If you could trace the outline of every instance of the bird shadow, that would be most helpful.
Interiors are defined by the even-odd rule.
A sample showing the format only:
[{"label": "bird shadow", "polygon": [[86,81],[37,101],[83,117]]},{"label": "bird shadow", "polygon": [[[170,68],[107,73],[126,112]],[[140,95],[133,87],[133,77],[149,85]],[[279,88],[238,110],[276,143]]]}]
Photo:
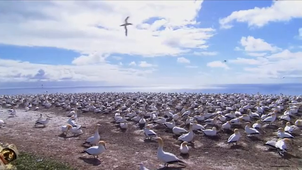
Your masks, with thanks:
[{"label": "bird shadow", "polygon": [[164,167],[157,169],[158,170],[181,170],[184,168],[182,167]]},{"label": "bird shadow", "polygon": [[156,143],[156,141],[151,139],[144,139],[144,142],[149,143]]},{"label": "bird shadow", "polygon": [[252,141],[264,141],[261,139],[257,136],[246,136]]},{"label": "bird shadow", "polygon": [[90,164],[94,166],[97,166],[101,164],[101,161],[99,159],[95,158],[90,158],[80,157],[78,158],[86,163]]},{"label": "bird shadow", "polygon": [[120,128],[120,131],[124,133],[128,130],[125,128]]},{"label": "bird shadow", "polygon": [[189,154],[185,154],[181,153],[180,156],[185,159],[189,159],[190,155]]},{"label": "bird shadow", "polygon": [[221,137],[219,135],[213,136],[209,136],[205,135],[208,139],[215,140],[219,140]]},{"label": "bird shadow", "polygon": [[227,134],[230,134],[228,135],[235,133],[230,129],[226,129],[221,131]]},{"label": "bird shadow", "polygon": [[275,130],[279,128],[277,125],[270,124],[272,125],[268,124],[263,125],[264,128],[271,129],[275,129]]},{"label": "bird shadow", "polygon": [[233,145],[229,148],[234,149],[240,149],[244,150],[244,147],[241,145]]}]

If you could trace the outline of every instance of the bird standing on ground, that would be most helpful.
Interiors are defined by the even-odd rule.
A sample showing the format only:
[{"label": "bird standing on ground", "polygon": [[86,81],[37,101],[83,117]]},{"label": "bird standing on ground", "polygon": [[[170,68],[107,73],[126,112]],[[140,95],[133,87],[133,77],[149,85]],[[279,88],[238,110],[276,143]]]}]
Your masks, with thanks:
[{"label": "bird standing on ground", "polygon": [[134,25],[132,23],[128,23],[129,15],[127,18],[126,16],[125,23],[119,26],[123,26],[125,30],[125,35],[126,37],[128,33],[127,26],[130,25]]},{"label": "bird standing on ground", "polygon": [[185,166],[185,162],[184,162],[178,158],[177,157],[177,156],[172,153],[163,151],[163,141],[161,137],[156,137],[155,139],[157,140],[159,145],[158,147],[157,156],[159,160],[165,163],[164,167],[168,167],[169,164],[178,163],[179,163]]},{"label": "bird standing on ground", "polygon": [[82,153],[86,153],[90,155],[92,155],[95,157],[93,158],[98,158],[98,154],[99,155],[105,151],[106,149],[106,145],[105,141],[99,141],[98,146],[93,146],[83,151]]}]

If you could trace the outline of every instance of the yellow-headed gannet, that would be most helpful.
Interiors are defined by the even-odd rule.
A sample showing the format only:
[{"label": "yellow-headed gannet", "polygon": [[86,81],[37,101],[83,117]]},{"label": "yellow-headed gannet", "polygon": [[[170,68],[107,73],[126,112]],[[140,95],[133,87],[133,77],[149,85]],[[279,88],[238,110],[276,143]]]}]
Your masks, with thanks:
[{"label": "yellow-headed gannet", "polygon": [[95,157],[93,158],[98,158],[98,156],[106,150],[106,145],[105,141],[99,141],[97,146],[93,146],[84,150],[82,153],[86,153],[90,155],[92,155]]},{"label": "yellow-headed gannet", "polygon": [[99,127],[101,125],[97,124],[95,128],[95,132],[94,135],[88,138],[87,139],[83,144],[85,144],[96,145],[99,141],[100,140]]},{"label": "yellow-headed gannet", "polygon": [[237,146],[237,143],[239,140],[241,136],[240,131],[239,133],[239,129],[235,128],[237,129],[234,129],[234,133],[228,138],[227,142],[230,143],[235,143]]},{"label": "yellow-headed gannet", "polygon": [[189,143],[185,141],[183,142],[182,142],[179,149],[181,154],[188,154],[189,152],[189,148],[187,144]]},{"label": "yellow-headed gannet", "polygon": [[150,138],[155,137],[158,135],[152,130],[151,130],[149,125],[146,125],[144,129],[144,134],[147,140],[148,139],[152,139]]},{"label": "yellow-headed gannet", "polygon": [[286,132],[284,132],[284,129],[280,127],[279,129],[278,127],[277,136],[280,138],[293,138],[293,137],[290,133]]},{"label": "yellow-headed gannet", "polygon": [[251,127],[251,123],[249,122],[247,122],[245,128],[245,133],[247,133],[249,135],[256,135],[261,133],[256,129]]},{"label": "yellow-headed gannet", "polygon": [[163,141],[161,137],[156,137],[155,139],[157,140],[159,145],[158,147],[157,156],[159,160],[163,162],[165,167],[168,167],[169,163],[170,164],[178,163],[183,165],[184,166],[185,166],[185,162],[184,162],[178,158],[177,157],[177,156],[172,153],[168,152],[165,152],[163,149]]}]

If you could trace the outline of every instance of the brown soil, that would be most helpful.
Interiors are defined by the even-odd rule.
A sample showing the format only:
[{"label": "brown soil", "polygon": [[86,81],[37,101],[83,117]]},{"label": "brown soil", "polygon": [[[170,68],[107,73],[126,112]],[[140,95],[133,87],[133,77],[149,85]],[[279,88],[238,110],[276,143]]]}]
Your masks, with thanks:
[{"label": "brown soil", "polygon": [[[48,157],[68,163],[76,169],[80,170],[85,169],[94,170],[98,169],[111,170],[129,170],[138,169],[137,162],[143,162],[146,167],[150,169],[158,169],[163,165],[156,157],[157,142],[144,142],[144,137],[143,132],[133,124],[126,132],[123,132],[112,123],[112,115],[94,114],[79,115],[78,123],[84,126],[84,134],[79,137],[64,138],[60,136],[60,126],[64,125],[68,118],[64,115],[66,111],[57,111],[53,112],[47,111],[42,112],[53,118],[46,128],[34,128],[33,126],[41,111],[29,111],[17,110],[18,117],[10,118],[6,120],[6,126],[0,129],[0,142],[7,142],[16,144],[19,150],[34,153],[44,157]],[[179,155],[179,146],[180,142],[173,138],[171,133],[166,132],[164,128],[158,127],[154,129],[164,140],[164,149],[177,155],[189,165],[182,170],[237,170],[294,169],[302,168],[302,161],[300,157],[302,156],[302,140],[301,136],[296,136],[294,140],[294,151],[292,152],[297,158],[290,156],[286,159],[282,158],[274,151],[270,151],[264,145],[265,141],[274,137],[273,132],[277,129],[265,129],[266,134],[261,136],[261,140],[254,140],[247,138],[245,134],[239,143],[239,147],[234,148],[227,144],[226,141],[230,134],[223,132],[219,132],[219,138],[213,139],[208,138],[201,134],[196,134],[194,140],[194,148],[191,148],[189,157],[185,158]],[[81,145],[86,139],[94,133],[93,128],[96,123],[101,123],[100,132],[101,138],[107,142],[107,151],[100,155],[101,163],[91,157],[80,152],[84,149]],[[6,119],[8,115],[4,109],[0,113],[0,119]],[[172,170],[178,168],[168,168]],[[243,135],[243,130],[240,131]]]}]

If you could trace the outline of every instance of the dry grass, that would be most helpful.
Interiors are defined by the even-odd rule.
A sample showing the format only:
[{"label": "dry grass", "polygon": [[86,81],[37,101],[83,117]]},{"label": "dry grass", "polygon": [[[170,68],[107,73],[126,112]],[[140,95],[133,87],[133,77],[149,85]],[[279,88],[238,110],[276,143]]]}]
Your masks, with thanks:
[{"label": "dry grass", "polygon": [[[33,125],[40,112],[31,111],[25,112],[18,110],[18,117],[12,118],[7,120],[7,126],[0,130],[0,134],[2,142],[6,142],[15,143],[19,150],[32,153],[42,157],[63,162],[71,165],[78,170],[85,169],[94,170],[98,169],[115,170],[129,170],[138,169],[137,162],[144,162],[149,169],[158,169],[162,163],[158,161],[156,155],[157,143],[153,142],[144,142],[144,138],[142,133],[138,128],[133,125],[126,132],[122,132],[111,122],[113,118],[109,115],[104,115],[84,114],[80,115],[79,123],[86,127],[82,136],[66,138],[60,137],[60,131],[59,127],[65,124],[68,119],[63,115],[65,111],[53,113],[47,112],[48,115],[52,117],[50,124],[45,128],[33,128]],[[290,156],[286,159],[282,158],[273,151],[268,151],[264,144],[264,140],[270,139],[276,130],[273,126],[270,130],[268,127],[259,140],[251,139],[244,136],[240,143],[240,147],[231,147],[225,142],[230,134],[219,131],[219,137],[214,139],[207,138],[201,134],[196,134],[194,141],[194,148],[191,148],[189,157],[181,157],[178,150],[179,142],[173,138],[170,132],[166,132],[164,128],[159,127],[154,130],[164,139],[165,144],[164,149],[174,153],[186,161],[188,165],[184,170],[214,170],[224,169],[239,170],[251,169],[255,170],[276,169],[295,169],[302,167],[301,160],[301,150],[302,140],[300,136],[295,137],[295,149],[293,153],[296,157]],[[107,150],[104,154],[100,155],[101,162],[97,161],[90,156],[80,153],[85,148],[81,146],[85,139],[93,134],[93,128],[96,123],[101,123],[100,132],[101,138],[108,142]]]}]

